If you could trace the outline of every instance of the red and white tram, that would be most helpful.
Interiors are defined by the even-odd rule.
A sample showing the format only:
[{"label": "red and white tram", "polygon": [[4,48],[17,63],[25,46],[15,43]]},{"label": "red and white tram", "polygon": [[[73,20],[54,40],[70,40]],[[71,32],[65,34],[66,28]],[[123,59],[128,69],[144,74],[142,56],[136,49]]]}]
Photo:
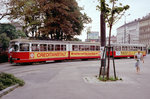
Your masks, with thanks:
[{"label": "red and white tram", "polygon": [[[111,44],[112,47],[113,45],[114,51],[113,53],[115,58],[131,57],[134,57],[135,53],[137,53],[138,50],[140,50],[144,57],[146,54],[146,46],[142,44]],[[111,55],[109,56],[112,56],[112,52],[110,53]]]},{"label": "red and white tram", "polygon": [[28,63],[37,62],[53,60],[57,60],[74,59],[83,59],[96,58],[100,58],[100,47],[98,43],[80,42],[61,41],[52,41],[34,40],[19,39],[15,40],[12,40],[10,43],[10,45],[9,50],[10,48],[9,59],[10,63]]},{"label": "red and white tram", "polygon": [[[18,39],[14,40],[13,39],[10,43],[9,51],[9,59],[10,63],[28,63],[39,62],[43,62],[51,60],[61,60],[78,59],[85,59],[100,58],[100,44],[98,43],[83,42],[65,41],[52,41],[36,40]],[[114,52],[114,56],[115,58],[130,57],[134,57],[134,54],[137,53],[137,50],[141,50],[141,51],[145,57],[146,53],[146,46],[141,44],[111,44],[112,47],[113,45],[114,51],[112,52],[111,50],[110,55],[111,57]]]}]

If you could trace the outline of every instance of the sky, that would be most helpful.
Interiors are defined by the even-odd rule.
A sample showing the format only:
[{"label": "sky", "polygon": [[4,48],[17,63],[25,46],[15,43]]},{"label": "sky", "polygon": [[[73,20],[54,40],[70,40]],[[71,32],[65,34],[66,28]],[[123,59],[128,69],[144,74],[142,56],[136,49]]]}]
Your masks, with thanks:
[{"label": "sky", "polygon": [[[100,31],[100,11],[96,10],[96,6],[100,4],[96,1],[98,0],[77,0],[78,4],[80,7],[84,7],[84,11],[83,9],[82,13],[84,12],[92,19],[92,23],[91,23],[87,25],[85,25],[85,27],[80,36],[76,36],[83,41],[86,39],[87,35],[86,36],[87,28],[87,27],[91,27],[91,31]],[[129,5],[130,7],[127,12],[126,10],[125,16],[126,14],[127,18],[126,16],[126,21],[127,23],[136,20],[134,19],[142,18],[144,16],[148,15],[150,12],[150,0],[117,0],[120,2],[124,5]],[[112,35],[116,35],[117,33],[116,29],[124,24],[125,19],[124,15],[113,27],[112,31]],[[109,32],[107,28],[106,30],[106,34],[108,37],[108,32]],[[130,14],[129,16],[127,15]],[[105,0],[107,1],[109,0]]]},{"label": "sky", "polygon": [[[96,6],[99,5],[98,0],[75,0],[77,1],[79,6],[84,8],[84,10],[82,10],[82,13],[86,12],[85,13],[92,19],[92,23],[91,23],[87,25],[85,25],[85,27],[80,36],[76,36],[83,41],[86,39],[87,35],[86,36],[87,28],[90,27],[91,27],[91,31],[100,31],[100,11],[96,10]],[[126,15],[130,14],[131,15],[126,17],[126,21],[126,22],[130,22],[136,20],[134,19],[142,18],[144,16],[148,15],[150,12],[150,0],[117,0],[120,2],[124,5],[128,4],[130,7],[128,11],[126,11],[125,15]],[[119,22],[114,25],[112,31],[112,35],[116,35],[117,33],[116,29],[124,24],[125,18],[125,17],[122,17]],[[6,22],[7,24],[8,20],[4,19],[5,20],[0,20],[0,22],[4,23]],[[108,29],[106,29],[106,33],[108,37]],[[107,1],[109,0],[105,0]]]}]

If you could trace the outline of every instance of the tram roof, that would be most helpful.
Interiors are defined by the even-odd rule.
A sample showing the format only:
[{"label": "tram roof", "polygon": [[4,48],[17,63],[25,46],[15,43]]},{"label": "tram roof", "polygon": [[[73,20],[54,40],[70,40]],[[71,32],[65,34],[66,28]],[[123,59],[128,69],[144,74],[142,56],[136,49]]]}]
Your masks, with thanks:
[{"label": "tram roof", "polygon": [[64,44],[71,44],[69,43],[74,44],[93,44],[100,45],[100,43],[96,42],[98,43],[94,42],[88,42],[74,41],[58,41],[44,40],[35,40],[21,39],[13,39],[15,40],[11,40],[10,42],[14,42],[27,43],[51,43]]}]

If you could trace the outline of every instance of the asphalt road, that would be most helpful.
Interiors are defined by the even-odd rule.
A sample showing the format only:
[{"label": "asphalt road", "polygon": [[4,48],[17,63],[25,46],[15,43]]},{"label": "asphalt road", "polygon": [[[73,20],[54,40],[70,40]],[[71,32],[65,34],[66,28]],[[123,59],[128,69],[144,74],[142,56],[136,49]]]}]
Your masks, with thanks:
[{"label": "asphalt road", "polygon": [[[93,77],[99,73],[100,62],[99,60],[81,61],[65,62],[57,63],[39,64],[19,66],[12,65],[8,63],[0,64],[0,71],[4,72],[11,73],[25,81],[25,85],[16,89],[8,94],[2,97],[2,99],[150,99],[150,83],[149,85],[150,79],[150,55],[148,55],[144,58],[145,60],[145,64],[141,63],[141,72],[140,74],[136,74],[135,68],[134,63],[135,65],[135,60],[133,59],[119,59],[115,60],[116,66],[117,75],[118,77],[123,79],[123,81],[111,82],[89,83],[82,78],[87,77]],[[111,76],[112,74],[112,67],[111,69]]]}]

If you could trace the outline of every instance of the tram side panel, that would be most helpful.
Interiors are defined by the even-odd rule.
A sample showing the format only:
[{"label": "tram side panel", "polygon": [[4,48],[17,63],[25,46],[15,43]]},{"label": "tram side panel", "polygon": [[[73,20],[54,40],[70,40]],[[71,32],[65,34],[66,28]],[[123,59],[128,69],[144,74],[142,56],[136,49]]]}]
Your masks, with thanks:
[{"label": "tram side panel", "polygon": [[71,51],[70,54],[70,59],[89,59],[96,58],[100,58],[100,51]]},{"label": "tram side panel", "polygon": [[30,52],[30,57],[29,58],[34,61],[34,60],[37,61],[42,61],[55,60],[61,60],[68,59],[68,51],[53,51],[49,52]]},{"label": "tram side panel", "polygon": [[20,63],[35,62],[45,61],[54,60],[61,60],[68,59],[68,51],[56,51],[52,52],[15,52],[11,53],[12,55],[13,56],[9,55],[12,57],[12,62],[15,63]]},{"label": "tram side panel", "polygon": [[[137,53],[137,51],[114,51],[114,57],[118,58],[125,57],[134,57],[135,53]],[[142,56],[146,56],[146,51],[141,51],[141,53],[144,55]]]},{"label": "tram side panel", "polygon": [[[69,59],[87,59],[100,58],[100,53],[99,48],[96,50],[96,46],[95,47],[95,49],[89,47],[93,47],[94,45],[70,45],[71,47],[70,48],[70,52],[68,53],[70,53],[69,57],[71,58]],[[98,47],[100,46],[97,46]]]},{"label": "tram side panel", "polygon": [[13,63],[17,63],[28,62],[29,56],[29,52],[13,52],[9,53],[9,62]]}]

